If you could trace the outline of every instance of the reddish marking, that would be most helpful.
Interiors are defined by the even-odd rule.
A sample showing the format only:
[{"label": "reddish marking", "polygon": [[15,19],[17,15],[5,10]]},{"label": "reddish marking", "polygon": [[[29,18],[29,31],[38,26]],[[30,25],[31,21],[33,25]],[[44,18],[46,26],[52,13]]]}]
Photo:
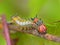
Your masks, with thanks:
[{"label": "reddish marking", "polygon": [[43,25],[43,24],[39,26],[38,29],[40,33],[42,33],[46,32],[47,29],[45,25]]},{"label": "reddish marking", "polygon": [[38,20],[38,18],[35,18],[34,21],[35,24]]}]

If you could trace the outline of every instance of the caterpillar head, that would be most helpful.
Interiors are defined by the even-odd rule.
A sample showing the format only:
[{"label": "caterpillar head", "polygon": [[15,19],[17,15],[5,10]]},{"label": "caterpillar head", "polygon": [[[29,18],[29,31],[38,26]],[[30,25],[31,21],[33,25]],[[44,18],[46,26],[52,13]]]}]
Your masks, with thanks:
[{"label": "caterpillar head", "polygon": [[34,23],[38,25],[38,26],[42,24],[43,24],[43,22],[40,17],[40,19],[37,18],[37,16],[33,18],[30,19],[34,22],[32,23]]},{"label": "caterpillar head", "polygon": [[38,19],[36,14],[36,17],[30,19],[35,23],[38,22]]}]

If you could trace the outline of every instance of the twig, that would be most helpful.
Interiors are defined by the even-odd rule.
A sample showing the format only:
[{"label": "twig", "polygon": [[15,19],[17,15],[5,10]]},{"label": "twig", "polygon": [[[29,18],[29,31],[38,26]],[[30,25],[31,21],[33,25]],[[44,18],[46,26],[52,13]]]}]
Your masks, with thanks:
[{"label": "twig", "polygon": [[12,45],[17,45],[17,43],[19,40],[19,38],[13,38],[15,39],[11,39]]},{"label": "twig", "polygon": [[[29,29],[25,30],[24,30],[23,26],[10,25],[7,26],[10,28],[8,29],[17,31],[30,34],[40,37],[45,38],[45,39],[57,42],[60,42],[60,37],[55,36],[47,33],[45,34],[40,34],[37,29],[37,26],[35,25],[31,25],[27,27],[32,29],[27,30]],[[26,28],[26,27],[25,26],[25,28]],[[22,30],[22,28],[23,28],[23,29]]]},{"label": "twig", "polygon": [[7,45],[11,45],[10,36],[9,37],[9,32],[7,24],[6,19],[4,15],[2,15],[2,19],[3,29],[5,34],[4,34],[6,38],[7,44]]}]

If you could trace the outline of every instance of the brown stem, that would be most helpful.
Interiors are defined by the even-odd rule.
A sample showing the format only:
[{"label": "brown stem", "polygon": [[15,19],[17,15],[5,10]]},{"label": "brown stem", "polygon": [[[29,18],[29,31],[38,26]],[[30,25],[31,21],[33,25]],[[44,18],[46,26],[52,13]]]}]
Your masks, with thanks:
[{"label": "brown stem", "polygon": [[[30,34],[47,39],[47,40],[51,40],[56,42],[60,42],[60,38],[56,36],[47,33],[46,34],[41,34],[38,32],[37,27],[36,25],[31,25],[27,27],[27,28],[32,28],[28,30],[28,29],[24,30],[24,28],[23,28],[24,26],[8,25],[8,26],[10,30],[15,30],[15,31],[23,32],[24,33],[27,33]],[[25,27],[26,28],[26,27]]]},{"label": "brown stem", "polygon": [[11,39],[12,45],[17,45],[17,43],[19,40],[19,38],[13,38],[15,39]]}]

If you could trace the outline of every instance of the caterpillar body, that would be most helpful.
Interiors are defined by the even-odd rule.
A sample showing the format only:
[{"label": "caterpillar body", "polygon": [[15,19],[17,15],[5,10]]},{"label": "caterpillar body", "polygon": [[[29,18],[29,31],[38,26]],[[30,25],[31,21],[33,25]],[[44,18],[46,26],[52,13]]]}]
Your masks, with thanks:
[{"label": "caterpillar body", "polygon": [[22,19],[18,16],[14,16],[13,18],[12,16],[13,22],[14,20],[17,24],[22,26],[32,24],[32,22],[31,21],[27,21],[23,19]]},{"label": "caterpillar body", "polygon": [[19,29],[24,30],[28,30],[32,28],[31,24],[33,24],[37,25],[37,28],[39,29],[36,29],[40,32],[39,33],[45,34],[47,29],[45,25],[44,25],[42,20],[40,20],[37,18],[35,18],[31,21],[27,21],[23,19],[22,20],[19,16],[15,16],[11,18],[16,22],[16,23],[22,27],[22,28]]}]

